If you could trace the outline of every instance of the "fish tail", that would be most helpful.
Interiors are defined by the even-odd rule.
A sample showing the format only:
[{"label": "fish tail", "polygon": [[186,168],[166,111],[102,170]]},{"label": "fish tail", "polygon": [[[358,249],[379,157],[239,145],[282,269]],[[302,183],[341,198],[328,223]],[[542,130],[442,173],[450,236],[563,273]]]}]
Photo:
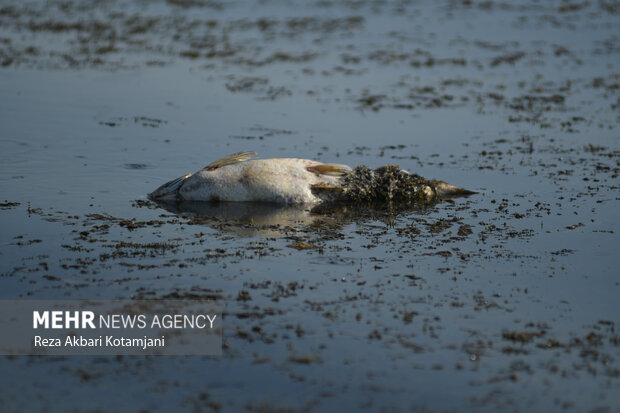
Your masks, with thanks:
[{"label": "fish tail", "polygon": [[447,183],[442,181],[437,181],[435,185],[436,192],[439,197],[451,197],[466,196],[476,194],[477,192],[461,188]]}]

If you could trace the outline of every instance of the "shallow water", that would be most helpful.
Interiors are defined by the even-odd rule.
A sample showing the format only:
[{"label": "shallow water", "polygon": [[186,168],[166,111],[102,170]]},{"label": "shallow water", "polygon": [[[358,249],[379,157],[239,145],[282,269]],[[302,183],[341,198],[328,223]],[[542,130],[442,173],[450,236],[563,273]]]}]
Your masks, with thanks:
[{"label": "shallow water", "polygon": [[[184,1],[150,2],[117,0],[103,3],[49,1],[13,4],[0,7],[0,149],[1,298],[219,298],[226,304],[224,356],[217,358],[181,357],[3,357],[0,402],[8,411],[87,410],[94,403],[104,410],[324,410],[346,409],[458,411],[462,410],[619,411],[618,264],[619,75],[617,71],[619,7],[616,3],[374,2],[238,2]],[[479,195],[412,210],[372,210],[349,207],[320,213],[303,208],[256,205],[184,205],[167,208],[147,202],[145,194],[172,178],[198,170],[215,159],[242,150],[254,150],[265,157],[293,156],[354,165],[395,163],[416,173],[477,191]]]}]

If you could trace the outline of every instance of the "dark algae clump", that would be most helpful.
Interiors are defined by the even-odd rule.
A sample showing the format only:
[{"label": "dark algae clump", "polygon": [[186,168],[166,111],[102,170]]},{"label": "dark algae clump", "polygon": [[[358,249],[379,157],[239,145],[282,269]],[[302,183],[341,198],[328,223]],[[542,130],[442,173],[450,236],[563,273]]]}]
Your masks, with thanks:
[{"label": "dark algae clump", "polygon": [[371,205],[379,208],[387,204],[397,206],[420,205],[428,205],[449,197],[471,195],[475,192],[453,186],[442,181],[426,179],[416,174],[410,173],[402,169],[397,165],[385,165],[373,170],[369,166],[360,165],[344,175],[341,179],[341,186],[335,186],[316,185],[312,187],[313,192],[328,202],[347,203],[354,205]]},{"label": "dark algae clump", "polygon": [[390,202],[401,203],[427,203],[439,200],[443,197],[475,194],[475,192],[452,186],[442,181],[430,180],[403,170],[397,165],[386,165],[373,170],[369,167],[360,165],[342,179],[346,200],[352,202],[363,202],[386,203]]}]

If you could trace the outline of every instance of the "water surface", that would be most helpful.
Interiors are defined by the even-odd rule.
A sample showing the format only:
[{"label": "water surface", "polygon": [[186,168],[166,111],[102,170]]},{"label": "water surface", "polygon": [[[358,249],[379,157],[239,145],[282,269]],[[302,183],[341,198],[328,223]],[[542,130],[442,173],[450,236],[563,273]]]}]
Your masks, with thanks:
[{"label": "water surface", "polygon": [[[322,411],[339,409],[459,411],[465,408],[480,411],[619,411],[619,371],[618,187],[619,145],[618,5],[612,2],[302,2],[116,1],[104,2],[21,2],[0,7],[0,188],[1,194],[0,298],[219,298],[226,304],[224,357],[216,358],[182,357],[15,357],[2,359],[0,402],[7,411],[104,410],[247,410]],[[305,208],[256,205],[184,205],[168,207],[147,203],[145,194],[172,178],[198,170],[215,159],[242,150],[253,150],[265,157],[296,157],[375,167],[389,163],[479,192],[476,196],[404,211],[346,208],[318,213]]]}]

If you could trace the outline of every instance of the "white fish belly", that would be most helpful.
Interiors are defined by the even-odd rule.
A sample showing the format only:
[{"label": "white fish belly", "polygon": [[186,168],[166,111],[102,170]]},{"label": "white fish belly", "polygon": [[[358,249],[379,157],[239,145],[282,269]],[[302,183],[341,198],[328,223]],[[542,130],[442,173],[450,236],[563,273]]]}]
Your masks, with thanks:
[{"label": "white fish belly", "polygon": [[199,201],[252,201],[286,203],[314,203],[321,200],[311,192],[311,186],[319,183],[331,185],[338,185],[338,177],[321,175],[306,170],[310,166],[319,165],[319,162],[300,159],[284,159],[253,160],[221,167],[213,170],[203,170],[191,176],[184,184],[179,193],[184,199]]}]

